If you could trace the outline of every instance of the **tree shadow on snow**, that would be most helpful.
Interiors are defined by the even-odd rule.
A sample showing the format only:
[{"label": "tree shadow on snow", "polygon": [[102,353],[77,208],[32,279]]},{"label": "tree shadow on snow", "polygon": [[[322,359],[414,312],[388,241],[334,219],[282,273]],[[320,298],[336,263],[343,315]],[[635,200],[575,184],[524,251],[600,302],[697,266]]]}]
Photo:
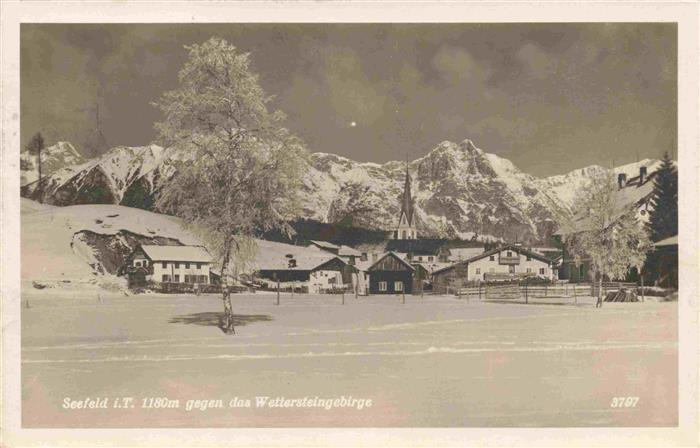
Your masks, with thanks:
[{"label": "tree shadow on snow", "polygon": [[[223,331],[224,312],[202,312],[185,315],[177,316],[170,319],[168,323],[176,323],[189,325],[212,326],[217,327]],[[272,317],[268,315],[246,315],[234,314],[234,327],[244,326],[251,323],[271,321]]]}]

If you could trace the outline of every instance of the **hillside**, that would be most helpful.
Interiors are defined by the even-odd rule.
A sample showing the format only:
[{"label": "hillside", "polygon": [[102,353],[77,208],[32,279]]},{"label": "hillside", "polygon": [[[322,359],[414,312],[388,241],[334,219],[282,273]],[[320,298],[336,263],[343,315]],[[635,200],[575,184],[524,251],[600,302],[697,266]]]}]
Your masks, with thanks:
[{"label": "hillside", "polygon": [[[179,219],[139,209],[115,205],[94,204],[57,207],[21,198],[21,276],[24,287],[30,287],[33,281],[43,286],[88,285],[110,284],[125,287],[124,278],[118,276],[128,255],[140,244],[197,245],[203,244],[196,235],[184,228]],[[302,255],[307,253],[318,254],[318,250],[277,242],[258,240],[256,257],[248,263],[247,269],[255,268],[288,253]]]}]

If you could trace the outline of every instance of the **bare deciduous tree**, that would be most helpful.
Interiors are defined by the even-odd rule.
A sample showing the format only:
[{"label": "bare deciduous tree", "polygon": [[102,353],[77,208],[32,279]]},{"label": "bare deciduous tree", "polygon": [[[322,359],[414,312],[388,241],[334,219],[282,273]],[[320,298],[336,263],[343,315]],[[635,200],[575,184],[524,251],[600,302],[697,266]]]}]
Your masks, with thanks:
[{"label": "bare deciduous tree", "polygon": [[635,208],[620,200],[616,192],[618,188],[612,173],[595,178],[580,191],[578,197],[582,198],[572,217],[564,221],[561,232],[566,249],[573,258],[575,265],[579,266],[584,259],[588,259],[595,274],[594,281],[598,280],[598,294],[597,307],[602,306],[602,284],[604,275],[611,279],[624,278],[632,267],[641,269],[651,245],[646,228],[637,220]]},{"label": "bare deciduous tree", "polygon": [[155,104],[166,118],[155,126],[164,144],[187,150],[189,156],[179,164],[176,175],[159,193],[155,204],[158,210],[181,217],[190,227],[198,229],[220,260],[224,317],[221,328],[227,333],[234,333],[234,318],[229,289],[228,275],[239,269],[254,250],[250,243],[256,232],[277,228],[289,232],[293,231],[287,222],[295,214],[298,204],[297,194],[302,178],[303,161],[307,154],[302,142],[281,126],[284,116],[280,111],[270,112],[267,107],[271,99],[259,85],[258,78],[251,70],[249,55],[237,52],[236,48],[223,39],[213,38],[202,44],[187,46],[189,57],[179,74],[180,87],[164,94]]}]

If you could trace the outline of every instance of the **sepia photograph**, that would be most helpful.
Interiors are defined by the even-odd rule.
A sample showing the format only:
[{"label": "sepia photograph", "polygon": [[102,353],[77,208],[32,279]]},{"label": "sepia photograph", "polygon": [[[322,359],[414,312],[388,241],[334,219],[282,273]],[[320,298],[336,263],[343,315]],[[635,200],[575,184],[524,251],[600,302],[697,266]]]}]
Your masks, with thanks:
[{"label": "sepia photograph", "polygon": [[679,193],[683,188],[679,102],[679,23],[672,21],[544,21],[346,22],[340,19],[323,23],[288,21],[124,23],[22,21],[18,25],[18,97],[16,246],[19,401],[16,405],[22,429],[242,428],[678,428],[681,423],[681,365],[682,301],[698,299],[686,290],[678,255],[697,250],[697,235],[680,235]]}]

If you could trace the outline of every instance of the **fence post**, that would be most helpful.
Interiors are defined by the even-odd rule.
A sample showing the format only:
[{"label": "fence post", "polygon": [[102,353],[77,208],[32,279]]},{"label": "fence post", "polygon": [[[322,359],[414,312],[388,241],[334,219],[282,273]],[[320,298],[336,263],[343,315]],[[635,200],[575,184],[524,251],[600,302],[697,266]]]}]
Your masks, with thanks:
[{"label": "fence post", "polygon": [[405,304],[405,290],[406,289],[402,288],[402,304]]},{"label": "fence post", "polygon": [[576,287],[578,285],[574,284],[573,286],[573,290],[574,296],[575,304],[577,304],[577,300]]},{"label": "fence post", "polygon": [[548,286],[545,282],[545,298],[546,298],[548,294],[547,295],[548,287]]},{"label": "fence post", "polygon": [[294,297],[294,293],[296,281],[293,281],[292,284],[291,298],[293,299]]},{"label": "fence post", "polygon": [[482,300],[481,289],[481,282],[478,282],[478,294],[480,302]]},{"label": "fence post", "polygon": [[525,303],[528,304],[528,282],[526,279],[525,284]]},{"label": "fence post", "polygon": [[344,305],[345,301],[345,288],[343,287],[341,291],[342,295],[342,300],[341,304]]},{"label": "fence post", "polygon": [[279,305],[280,303],[280,282],[278,279],[277,284],[277,296],[276,305]]},{"label": "fence post", "polygon": [[641,284],[641,292],[642,302],[646,301],[645,300],[644,289],[644,278],[643,274],[640,274]]}]

